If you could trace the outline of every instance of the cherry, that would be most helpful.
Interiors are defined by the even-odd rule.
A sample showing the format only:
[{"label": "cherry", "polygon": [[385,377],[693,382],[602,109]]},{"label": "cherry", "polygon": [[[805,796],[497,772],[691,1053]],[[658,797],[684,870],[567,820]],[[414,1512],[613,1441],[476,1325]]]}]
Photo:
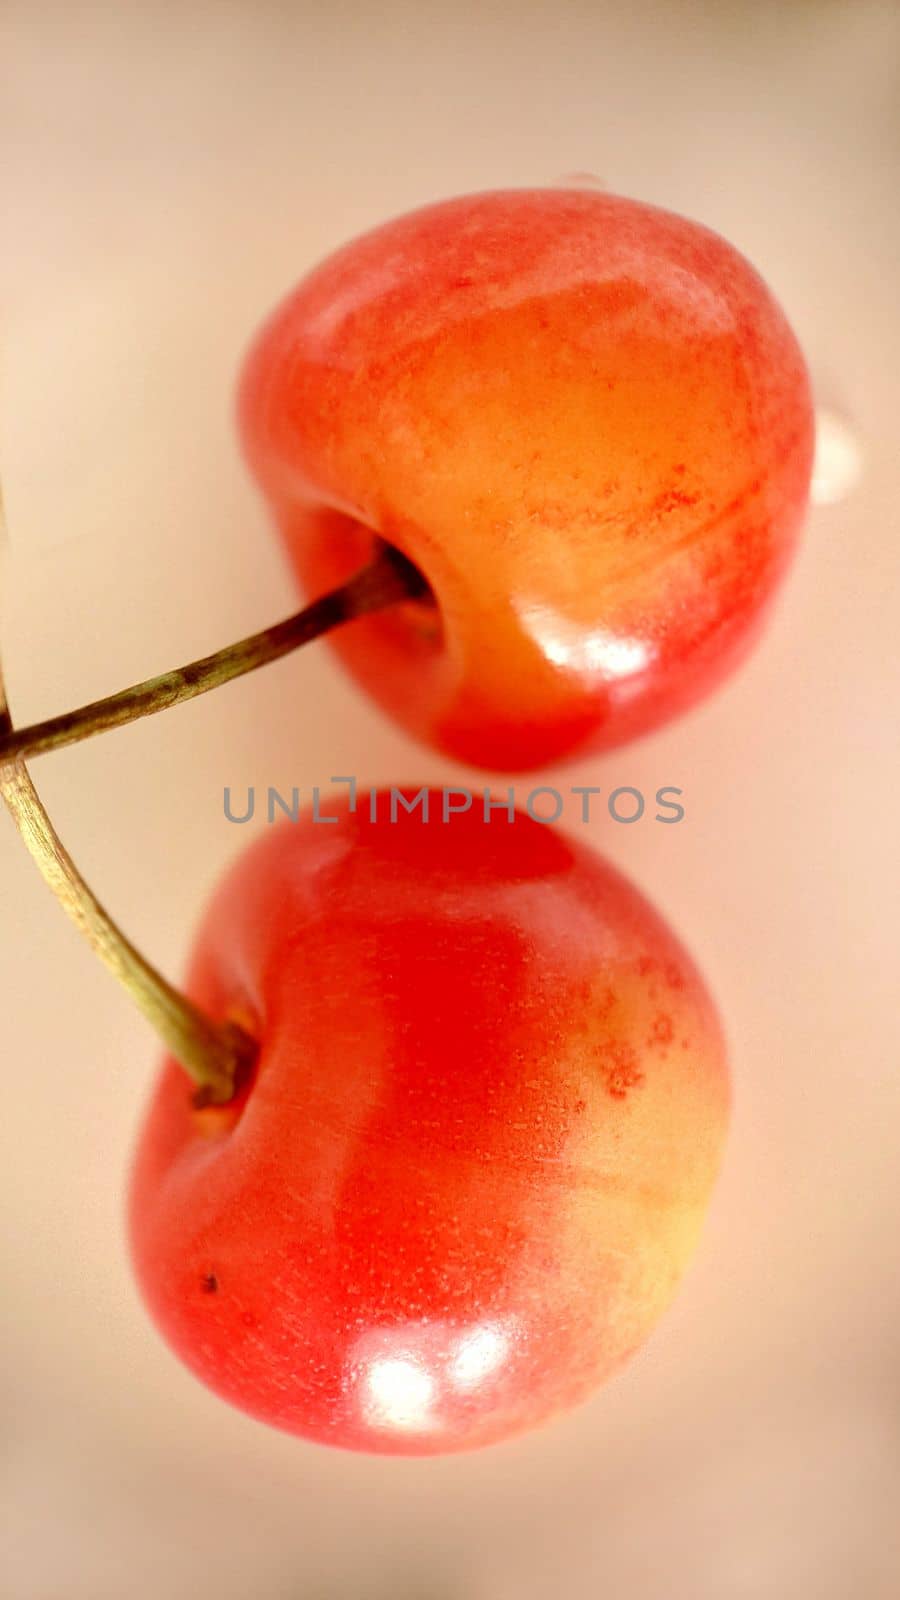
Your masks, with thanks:
[{"label": "cherry", "polygon": [[746,259],[708,229],[650,206],[598,192],[546,189],[481,194],[440,203],[387,223],[338,251],[302,281],[264,326],[245,364],[238,403],[244,445],[304,587],[317,594],[346,578],[383,538],[421,568],[434,598],[366,619],[334,641],[343,661],[384,707],[417,735],[457,757],[495,769],[532,767],[590,746],[608,748],[656,726],[710,690],[750,647],[792,553],[807,498],[814,435],[810,391],[801,351],[775,300]]},{"label": "cherry", "polygon": [[257,1039],[256,1063],[229,1104],[197,1108],[180,1065],[167,1061],[139,1141],[130,1197],[130,1247],[147,1306],[168,1343],[207,1385],[246,1411],[292,1433],[343,1447],[395,1453],[441,1453],[498,1441],[584,1398],[634,1351],[660,1316],[693,1247],[717,1167],[727,1114],[727,1084],[719,1022],[701,979],[678,941],[638,892],[594,853],[521,814],[455,813],[443,824],[437,793],[427,821],[381,795],[352,813],[348,797],[327,807],[338,821],[316,825],[310,815],[264,832],[227,876],[208,909],[195,949],[188,991],[205,1015],[238,1023]]}]

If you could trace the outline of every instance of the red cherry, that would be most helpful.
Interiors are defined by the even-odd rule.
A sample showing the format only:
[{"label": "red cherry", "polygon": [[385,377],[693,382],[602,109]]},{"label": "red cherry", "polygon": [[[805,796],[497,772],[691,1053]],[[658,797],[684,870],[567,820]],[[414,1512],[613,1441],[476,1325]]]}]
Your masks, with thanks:
[{"label": "red cherry", "polygon": [[713,232],[661,210],[603,193],[552,189],[481,194],[438,204],[390,222],[338,251],[302,281],[262,330],[243,372],[239,410],[246,449],[304,586],[313,593],[333,587],[370,555],[376,535],[400,547],[429,580],[437,609],[416,604],[356,623],[334,641],[344,661],[388,711],[419,736],[456,756],[496,769],[536,766],[584,747],[607,748],[650,729],[706,693],[747,652],[792,553],[807,500],[814,432],[810,393],[802,354],[775,300],[747,261]]},{"label": "red cherry", "polygon": [[718,1163],[728,1107],[720,1024],[701,979],[675,937],[635,889],[591,852],[529,819],[461,813],[442,825],[433,794],[431,821],[401,811],[393,824],[384,793],[378,822],[341,806],[337,824],[316,826],[309,816],[265,833],[228,876],[210,906],[195,953],[189,992],[213,1015],[251,1019],[260,1043],[256,1072],[231,1105],[195,1110],[183,1071],[166,1064],[140,1142],[131,1193],[131,1240],[136,1270],[151,1312],[170,1345],[210,1387],[253,1415],[299,1435],[345,1447],[395,1453],[436,1453],[478,1446],[517,1432],[584,1398],[641,1343],[667,1304],[695,1241]]}]

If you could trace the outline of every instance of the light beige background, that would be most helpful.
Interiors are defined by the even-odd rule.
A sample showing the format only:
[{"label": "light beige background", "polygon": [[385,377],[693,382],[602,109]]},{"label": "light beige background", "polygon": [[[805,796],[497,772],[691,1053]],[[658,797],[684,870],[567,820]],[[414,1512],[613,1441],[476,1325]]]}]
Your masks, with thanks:
[{"label": "light beige background", "polygon": [[[689,817],[679,828],[596,826],[594,836],[678,924],[705,968],[729,1023],[736,1089],[733,1139],[702,1250],[675,1310],[633,1366],[584,1410],[521,1442],[468,1459],[385,1463],[320,1450],[264,1430],[203,1392],[164,1350],[135,1299],[123,1245],[121,1202],[130,1149],[157,1055],[150,1037],[55,909],[7,824],[0,829],[3,1050],[2,1168],[4,1593],[16,1600],[456,1600],[842,1599],[892,1596],[900,1586],[897,961],[898,421],[900,417],[900,9],[869,3],[389,3],[9,5],[2,12],[4,459],[11,535],[3,566],[3,636],[13,712],[23,721],[46,715],[213,648],[292,609],[292,585],[236,451],[229,408],[236,361],[257,319],[297,275],[334,244],[394,212],[453,192],[595,172],[609,187],[681,210],[718,228],[751,256],[780,294],[808,351],[822,398],[849,414],[866,456],[855,496],[812,517],[803,554],[765,644],[739,679],[687,720],[632,749],[562,776],[568,781],[683,786]],[[373,782],[461,776],[384,725],[319,649],[163,718],[34,764],[62,836],[126,926],[175,976],[201,900],[245,836],[222,819],[222,785],[309,784],[352,769]]]}]

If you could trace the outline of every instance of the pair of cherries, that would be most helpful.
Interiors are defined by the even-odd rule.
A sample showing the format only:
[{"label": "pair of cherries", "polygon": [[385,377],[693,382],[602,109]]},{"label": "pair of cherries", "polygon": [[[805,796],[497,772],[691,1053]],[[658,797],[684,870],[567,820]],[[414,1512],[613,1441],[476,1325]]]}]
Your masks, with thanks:
[{"label": "pair of cherries", "polygon": [[[694,1244],[720,1158],[729,1101],[721,1028],[704,984],[678,940],[636,890],[591,851],[524,815],[377,810],[343,799],[328,826],[307,817],[266,831],[229,874],[205,914],[187,986],[201,1010],[252,1035],[256,1054],[224,1103],[199,1103],[176,1060],[167,1061],[140,1141],[129,1202],[133,1259],[149,1309],[170,1345],[210,1387],[259,1418],[306,1437],[372,1452],[437,1453],[498,1441],[582,1399],[640,1345],[667,1303]],[[336,635],[341,658],[384,708],[422,740],[479,767],[516,772],[613,746],[653,728],[709,690],[749,649],[793,550],[806,503],[814,432],[808,378],[795,338],[763,281],[734,249],[706,229],[655,208],[594,192],[546,189],[474,195],[405,215],[341,249],[302,282],[262,329],[243,372],[239,409],[244,445],[304,588],[319,595],[392,546],[418,575],[407,596]]]}]

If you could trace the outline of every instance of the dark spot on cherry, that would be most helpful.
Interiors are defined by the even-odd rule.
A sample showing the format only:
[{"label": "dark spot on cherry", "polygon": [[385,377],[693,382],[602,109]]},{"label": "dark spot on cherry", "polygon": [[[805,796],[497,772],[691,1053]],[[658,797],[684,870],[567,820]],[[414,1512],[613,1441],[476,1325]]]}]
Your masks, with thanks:
[{"label": "dark spot on cherry", "polygon": [[674,1031],[671,1015],[660,1013],[655,1018],[652,1027],[652,1041],[657,1044],[666,1045],[672,1042]]},{"label": "dark spot on cherry", "polygon": [[633,1047],[621,1041],[609,1041],[598,1048],[597,1055],[605,1086],[610,1096],[617,1099],[625,1099],[630,1090],[639,1086],[644,1080],[644,1074],[639,1068],[637,1054]]},{"label": "dark spot on cherry", "polygon": [[201,1288],[204,1293],[209,1294],[213,1294],[217,1292],[219,1286],[217,1276],[211,1272],[201,1277]]}]

